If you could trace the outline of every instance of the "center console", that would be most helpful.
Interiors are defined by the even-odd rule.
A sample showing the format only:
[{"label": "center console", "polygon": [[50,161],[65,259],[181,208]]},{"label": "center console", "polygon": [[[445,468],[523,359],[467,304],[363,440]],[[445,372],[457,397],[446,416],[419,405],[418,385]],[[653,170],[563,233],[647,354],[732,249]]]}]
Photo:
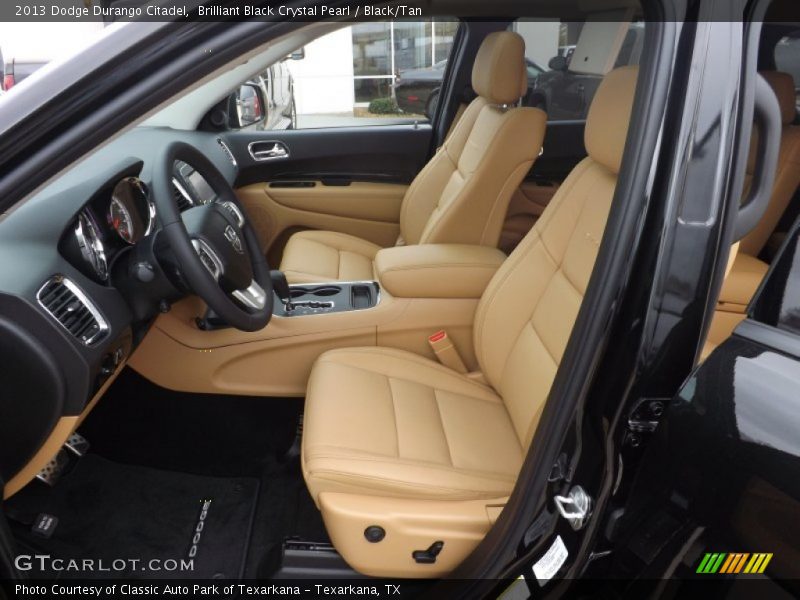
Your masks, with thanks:
[{"label": "center console", "polygon": [[365,282],[343,282],[312,284],[298,284],[288,286],[289,294],[284,298],[277,291],[272,315],[283,317],[293,317],[351,311],[363,310],[375,307],[380,299],[380,288],[377,282],[373,281]]},{"label": "center console", "polygon": [[506,257],[496,248],[447,244],[427,244],[422,246],[404,246],[382,249],[377,253],[374,266],[375,280],[289,284],[281,271],[271,271],[274,294],[273,317],[267,327],[255,332],[244,332],[228,327],[201,327],[207,307],[199,298],[191,297],[174,304],[169,312],[160,316],[131,359],[129,364],[152,381],[166,388],[188,392],[283,397],[304,396],[313,364],[327,351],[351,347],[378,346],[407,351],[434,361],[438,360],[429,341],[431,334],[444,330],[469,372],[479,369],[473,341],[473,322],[482,294]]}]

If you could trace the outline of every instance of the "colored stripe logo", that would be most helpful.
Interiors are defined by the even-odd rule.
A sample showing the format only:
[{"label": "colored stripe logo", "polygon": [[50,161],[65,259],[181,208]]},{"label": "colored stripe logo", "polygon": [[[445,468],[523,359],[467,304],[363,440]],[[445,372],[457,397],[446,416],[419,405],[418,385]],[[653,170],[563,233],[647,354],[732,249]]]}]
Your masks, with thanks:
[{"label": "colored stripe logo", "polygon": [[754,574],[762,574],[773,557],[773,553],[706,553],[701,562],[697,568],[696,573],[701,574],[737,574],[741,573]]}]

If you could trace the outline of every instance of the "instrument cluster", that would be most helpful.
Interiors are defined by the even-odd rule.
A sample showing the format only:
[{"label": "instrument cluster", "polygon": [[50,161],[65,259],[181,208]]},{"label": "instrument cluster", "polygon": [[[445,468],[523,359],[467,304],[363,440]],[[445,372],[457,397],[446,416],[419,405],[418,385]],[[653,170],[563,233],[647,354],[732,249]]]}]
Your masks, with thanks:
[{"label": "instrument cluster", "polygon": [[151,234],[155,226],[156,216],[155,207],[149,196],[149,189],[137,176],[127,176],[120,179],[100,193],[81,210],[75,221],[73,232],[74,244],[67,244],[66,254],[72,254],[70,246],[76,247],[91,277],[104,282],[108,279],[112,262],[119,253]]}]

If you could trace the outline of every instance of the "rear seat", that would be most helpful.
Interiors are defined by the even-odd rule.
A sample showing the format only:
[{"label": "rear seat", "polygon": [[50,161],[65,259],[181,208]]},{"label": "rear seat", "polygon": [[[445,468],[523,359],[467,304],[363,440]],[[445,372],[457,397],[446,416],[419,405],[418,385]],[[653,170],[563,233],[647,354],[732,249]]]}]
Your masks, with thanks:
[{"label": "rear seat", "polygon": [[704,357],[731,334],[733,330],[745,317],[745,309],[767,271],[769,265],[758,258],[800,184],[800,126],[794,125],[797,113],[795,84],[791,74],[775,71],[760,72],[776,93],[780,105],[783,128],[777,171],[771,199],[766,212],[755,229],[741,240],[736,258],[723,286],[703,353]]}]

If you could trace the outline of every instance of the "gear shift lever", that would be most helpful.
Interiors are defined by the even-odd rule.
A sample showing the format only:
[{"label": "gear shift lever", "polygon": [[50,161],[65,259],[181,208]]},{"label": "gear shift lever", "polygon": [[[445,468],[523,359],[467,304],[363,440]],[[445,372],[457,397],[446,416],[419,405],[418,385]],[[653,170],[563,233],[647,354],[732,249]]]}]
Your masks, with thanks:
[{"label": "gear shift lever", "polygon": [[270,273],[273,289],[276,294],[287,310],[291,310],[291,291],[287,280],[283,272],[276,270],[271,270]]}]

